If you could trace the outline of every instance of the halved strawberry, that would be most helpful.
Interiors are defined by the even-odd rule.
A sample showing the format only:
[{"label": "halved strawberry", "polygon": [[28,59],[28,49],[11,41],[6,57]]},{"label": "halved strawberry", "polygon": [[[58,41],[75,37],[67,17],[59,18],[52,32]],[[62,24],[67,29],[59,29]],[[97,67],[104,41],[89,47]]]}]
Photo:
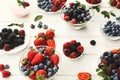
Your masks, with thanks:
[{"label": "halved strawberry", "polygon": [[32,60],[37,53],[35,50],[31,50],[27,53],[27,57],[29,61],[33,61]]},{"label": "halved strawberry", "polygon": [[77,75],[79,79],[80,80],[90,80],[91,78],[91,74],[87,72],[79,72],[81,73],[77,73],[79,74]]},{"label": "halved strawberry", "polygon": [[55,41],[52,39],[48,39],[50,40],[46,40],[48,41],[46,42],[49,47],[51,47],[55,48],[56,46],[55,45]]},{"label": "halved strawberry", "polygon": [[58,65],[59,61],[59,56],[56,54],[54,54],[50,56],[50,60],[54,65]]},{"label": "halved strawberry", "polygon": [[2,70],[2,77],[5,78],[9,77],[11,74],[11,72],[9,71],[4,70],[3,72]]}]

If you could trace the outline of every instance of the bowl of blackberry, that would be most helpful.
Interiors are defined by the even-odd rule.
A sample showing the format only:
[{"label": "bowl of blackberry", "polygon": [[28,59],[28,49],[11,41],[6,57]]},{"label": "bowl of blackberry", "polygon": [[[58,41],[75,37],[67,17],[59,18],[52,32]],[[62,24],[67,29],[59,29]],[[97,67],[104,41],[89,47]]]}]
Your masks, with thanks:
[{"label": "bowl of blackberry", "polygon": [[59,13],[61,8],[64,7],[65,4],[67,0],[37,0],[37,5],[39,8],[41,12],[50,13],[51,14],[55,13]]},{"label": "bowl of blackberry", "polygon": [[96,70],[96,71],[98,75],[99,76],[103,78],[103,80],[120,80],[120,49],[112,49],[114,50],[106,51],[100,56],[98,67]]},{"label": "bowl of blackberry", "polygon": [[29,42],[30,38],[30,36],[26,33],[24,29],[10,28],[2,28],[1,26],[0,30],[1,28],[0,35],[0,54],[9,54],[16,53],[26,48]]},{"label": "bowl of blackberry", "polygon": [[71,60],[77,60],[81,58],[83,54],[84,50],[84,47],[80,44],[82,43],[75,41],[77,40],[72,40],[68,42],[65,42],[63,45],[63,52],[66,57]]},{"label": "bowl of blackberry", "polygon": [[40,46],[35,47],[37,48],[30,47],[30,49],[25,53],[23,55],[20,60],[19,68],[22,75],[26,78],[32,80],[30,79],[35,80],[49,80],[53,79],[58,72],[59,72],[61,63],[61,58],[59,54],[54,48],[42,45]]},{"label": "bowl of blackberry", "polygon": [[62,19],[72,25],[74,29],[81,29],[85,27],[87,22],[90,21],[91,17],[92,18],[91,14],[90,9],[85,6],[86,5],[79,3],[81,2],[75,1],[77,2],[73,2],[67,3],[65,7],[61,10],[61,14],[60,15]]},{"label": "bowl of blackberry", "polygon": [[[107,38],[111,40],[116,40],[120,39],[120,23],[119,23],[115,20],[111,21],[111,20],[107,21],[106,23],[102,23],[101,30],[102,34]],[[116,19],[117,19],[117,18],[116,17]]]}]

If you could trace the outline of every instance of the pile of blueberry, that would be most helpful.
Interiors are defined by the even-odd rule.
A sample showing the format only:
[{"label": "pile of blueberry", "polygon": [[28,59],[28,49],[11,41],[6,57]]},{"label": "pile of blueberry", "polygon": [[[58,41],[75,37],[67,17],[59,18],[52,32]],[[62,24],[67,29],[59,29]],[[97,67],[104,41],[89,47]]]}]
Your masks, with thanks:
[{"label": "pile of blueberry", "polygon": [[104,25],[104,28],[102,29],[105,34],[112,37],[116,37],[120,36],[120,25],[115,22],[109,21]]},{"label": "pile of blueberry", "polygon": [[88,8],[87,10],[84,4],[84,6],[80,4],[82,3],[78,2],[75,2],[77,3],[72,2],[68,4],[70,5],[66,7],[63,9],[64,16],[64,20],[67,21],[71,22],[73,24],[81,24],[86,22],[90,20],[91,18],[90,11]]},{"label": "pile of blueberry", "polygon": [[38,7],[46,12],[55,12],[59,10],[60,8],[61,10],[61,8],[65,3],[67,0],[39,0],[37,1],[38,3]]},{"label": "pile of blueberry", "polygon": [[103,55],[100,56],[100,58],[101,62],[99,63],[97,72],[99,72],[97,73],[101,72],[105,75],[103,76],[101,77],[106,78],[104,76],[107,76],[108,79],[106,80],[120,80],[120,53],[119,49],[115,49],[113,50],[104,52]]},{"label": "pile of blueberry", "polygon": [[24,30],[20,30],[16,29],[13,30],[9,28],[10,29],[4,28],[3,28],[0,33],[0,49],[4,49],[5,51],[9,51],[9,50],[14,48],[20,45],[24,44],[25,35],[25,31]]}]

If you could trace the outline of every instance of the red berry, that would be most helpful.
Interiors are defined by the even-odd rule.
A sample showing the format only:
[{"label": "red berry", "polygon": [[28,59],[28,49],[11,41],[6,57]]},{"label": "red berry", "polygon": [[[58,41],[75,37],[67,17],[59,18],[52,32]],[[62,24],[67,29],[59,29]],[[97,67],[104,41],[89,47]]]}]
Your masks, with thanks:
[{"label": "red berry", "polygon": [[44,45],[46,42],[47,41],[43,38],[39,38],[34,41],[34,45],[37,46]]},{"label": "red berry", "polygon": [[58,9],[54,6],[52,6],[51,10],[53,11],[51,12],[56,12],[57,10]]},{"label": "red berry", "polygon": [[9,51],[10,49],[10,45],[9,44],[5,44],[3,48],[5,51]]},{"label": "red berry", "polygon": [[0,71],[3,71],[5,68],[6,67],[2,64],[0,64]]},{"label": "red berry", "polygon": [[69,56],[71,58],[77,58],[77,53],[76,52],[72,52]]},{"label": "red berry", "polygon": [[70,17],[68,16],[64,16],[64,20],[66,21],[69,21],[70,19]]},{"label": "red berry", "polygon": [[59,61],[59,56],[56,54],[54,54],[50,56],[50,60],[54,65],[58,65]]},{"label": "red berry", "polygon": [[83,53],[84,49],[84,47],[82,46],[78,46],[77,49],[78,52]]},{"label": "red berry", "polygon": [[76,44],[76,40],[71,40],[70,43],[71,45],[75,45]]},{"label": "red berry", "polygon": [[44,32],[40,32],[39,34],[38,32],[38,38],[42,37],[43,38],[47,37],[46,36]]},{"label": "red berry", "polygon": [[55,34],[53,29],[49,29],[48,31],[47,29],[46,36],[47,38],[52,39],[54,38]]},{"label": "red berry", "polygon": [[64,54],[67,56],[69,56],[71,52],[70,49],[63,49]]},{"label": "red berry", "polygon": [[[45,70],[41,69],[42,70],[38,70],[36,73],[36,77],[37,76],[43,77],[44,75],[47,79],[47,72]],[[39,79],[41,80],[41,78]],[[40,75],[41,75],[42,76],[40,76]]]},{"label": "red berry", "polygon": [[25,7],[28,7],[30,4],[27,2],[25,2],[23,3]]},{"label": "red berry", "polygon": [[77,22],[75,18],[74,17],[71,21],[72,24],[77,24]]},{"label": "red berry", "polygon": [[63,45],[63,48],[69,48],[70,47],[70,43],[69,42],[65,42]]},{"label": "red berry", "polygon": [[106,64],[108,64],[107,60],[101,59],[101,63]]},{"label": "red berry", "polygon": [[18,35],[26,36],[25,35],[25,31],[24,30],[20,30],[18,33]]},{"label": "red berry", "polygon": [[76,3],[72,2],[68,4],[71,6],[74,6],[75,4]]},{"label": "red berry", "polygon": [[110,0],[109,4],[112,6],[116,6],[117,5],[117,1],[115,0]]},{"label": "red berry", "polygon": [[11,72],[7,71],[2,71],[2,77],[5,78],[9,77],[11,74]]}]

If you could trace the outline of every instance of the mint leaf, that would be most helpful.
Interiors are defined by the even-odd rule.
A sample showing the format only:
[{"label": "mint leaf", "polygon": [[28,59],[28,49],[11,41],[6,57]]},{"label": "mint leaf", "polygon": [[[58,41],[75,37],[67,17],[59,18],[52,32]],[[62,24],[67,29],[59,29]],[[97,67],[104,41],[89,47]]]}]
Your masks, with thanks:
[{"label": "mint leaf", "polygon": [[17,0],[17,1],[20,5],[22,2],[21,0]]},{"label": "mint leaf", "polygon": [[111,12],[110,11],[110,15],[114,17],[116,17],[115,13]]},{"label": "mint leaf", "polygon": [[12,23],[8,25],[9,27],[13,26],[17,26],[21,28],[25,27],[24,26],[24,23],[20,24],[16,23]]},{"label": "mint leaf", "polygon": [[109,20],[110,16],[109,12],[105,11],[103,11],[100,13],[104,15],[104,18],[106,18],[106,16]]},{"label": "mint leaf", "polygon": [[94,6],[89,9],[95,9],[99,14],[100,11],[100,7],[98,6]]},{"label": "mint leaf", "polygon": [[44,17],[41,15],[39,15],[35,17],[34,21],[38,21]]},{"label": "mint leaf", "polygon": [[99,72],[101,70],[98,68],[97,67],[96,72]]}]

